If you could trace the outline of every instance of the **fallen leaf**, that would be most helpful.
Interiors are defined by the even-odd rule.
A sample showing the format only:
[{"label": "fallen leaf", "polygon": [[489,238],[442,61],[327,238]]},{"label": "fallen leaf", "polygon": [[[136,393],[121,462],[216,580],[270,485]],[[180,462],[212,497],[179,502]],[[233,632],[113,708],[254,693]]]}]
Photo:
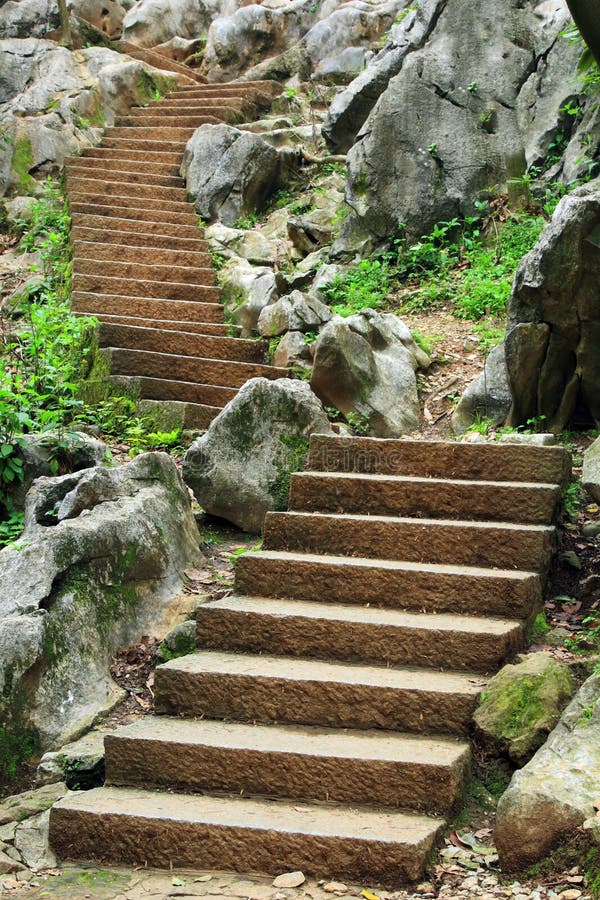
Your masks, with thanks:
[{"label": "fallen leaf", "polygon": [[171,882],[173,886],[184,886],[185,884],[185,880],[178,878],[174,877]]},{"label": "fallen leaf", "polygon": [[379,896],[378,895],[367,890],[362,890],[361,893],[365,900],[380,900]]}]

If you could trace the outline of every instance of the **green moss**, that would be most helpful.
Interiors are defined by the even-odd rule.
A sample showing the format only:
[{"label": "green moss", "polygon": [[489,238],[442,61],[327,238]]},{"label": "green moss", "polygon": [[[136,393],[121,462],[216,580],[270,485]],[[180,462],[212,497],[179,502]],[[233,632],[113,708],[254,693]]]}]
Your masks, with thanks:
[{"label": "green moss", "polygon": [[280,440],[282,447],[282,452],[275,457],[274,462],[277,474],[269,486],[269,492],[273,498],[274,508],[277,511],[287,510],[289,503],[290,481],[293,473],[305,467],[309,448],[309,438],[303,435],[281,435]]},{"label": "green moss", "polygon": [[550,626],[548,623],[544,612],[542,611],[537,614],[528,631],[527,637],[529,642],[534,643],[540,641],[550,630]]},{"label": "green moss", "polygon": [[544,680],[534,676],[525,676],[506,688],[504,697],[505,701],[505,717],[501,725],[501,733],[509,738],[517,736],[535,724],[538,720],[544,716],[544,708],[539,698],[539,692]]},{"label": "green moss", "polygon": [[0,726],[0,782],[9,782],[14,778],[19,764],[33,756],[39,748],[39,742],[36,733],[31,730],[22,730],[18,727]]},{"label": "green moss", "polygon": [[158,73],[150,73],[144,70],[141,73],[136,86],[137,94],[141,105],[160,99],[177,88],[177,82],[175,77],[165,76]]},{"label": "green moss", "polygon": [[366,173],[361,170],[358,175],[354,183],[354,189],[355,193],[359,196],[364,196],[367,191],[367,180]]},{"label": "green moss", "polygon": [[12,169],[15,174],[19,192],[26,195],[31,189],[35,181],[29,172],[34,166],[32,148],[31,143],[28,137],[24,136],[16,140],[13,153],[12,162]]}]

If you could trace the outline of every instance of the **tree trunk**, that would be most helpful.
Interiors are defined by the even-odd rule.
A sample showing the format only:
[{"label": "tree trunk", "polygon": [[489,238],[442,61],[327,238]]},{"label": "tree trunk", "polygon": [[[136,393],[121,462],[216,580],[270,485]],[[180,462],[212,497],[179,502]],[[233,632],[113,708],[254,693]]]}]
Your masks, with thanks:
[{"label": "tree trunk", "polygon": [[66,4],[66,0],[58,0],[58,4],[61,28],[61,37],[60,44],[72,50],[73,44],[69,12]]},{"label": "tree trunk", "polygon": [[566,0],[572,16],[584,40],[594,57],[600,68],[600,0]]}]

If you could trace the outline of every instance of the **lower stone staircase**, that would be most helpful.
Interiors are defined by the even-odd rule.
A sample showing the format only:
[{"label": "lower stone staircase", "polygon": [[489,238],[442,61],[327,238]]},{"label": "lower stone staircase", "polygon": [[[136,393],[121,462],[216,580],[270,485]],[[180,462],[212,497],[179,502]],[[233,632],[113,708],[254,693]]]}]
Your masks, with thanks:
[{"label": "lower stone staircase", "polygon": [[470,762],[470,719],[487,676],[523,645],[526,625],[540,608],[543,580],[554,546],[553,519],[569,469],[569,457],[561,448],[362,439],[312,436],[308,470],[292,477],[290,512],[267,515],[263,550],[242,555],[236,563],[236,594],[201,606],[197,615],[197,652],[157,667],[155,678],[156,716],[143,719],[106,738],[106,787],[65,797],[51,810],[51,843],[61,858],[87,858],[154,866],[184,866],[279,873],[287,870],[394,885],[420,878],[450,815],[459,808]]},{"label": "lower stone staircase", "polygon": [[270,81],[212,86],[196,83],[181,88],[167,98],[133,110],[105,132],[101,145],[66,161],[66,187],[73,227],[73,289],[71,304],[74,311],[100,319],[99,341],[107,356],[112,377],[117,377],[144,399],[180,402],[183,425],[204,429],[247,380],[258,375],[269,378],[287,377],[288,371],[265,364],[264,342],[240,339],[239,330],[226,325],[215,273],[203,234],[179,173],[186,143],[200,124],[238,121],[254,117],[261,106],[269,105],[280,89]]}]

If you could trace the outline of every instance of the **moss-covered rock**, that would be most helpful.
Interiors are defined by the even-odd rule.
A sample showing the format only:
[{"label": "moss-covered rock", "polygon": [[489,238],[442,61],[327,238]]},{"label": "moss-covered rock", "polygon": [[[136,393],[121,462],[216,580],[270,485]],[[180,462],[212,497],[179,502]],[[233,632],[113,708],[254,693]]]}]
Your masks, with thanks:
[{"label": "moss-covered rock", "polygon": [[486,747],[499,754],[506,755],[518,766],[524,765],[544,742],[547,736],[558,722],[561,711],[574,693],[574,681],[568,668],[546,652],[528,654],[520,663],[505,666],[490,682],[482,697],[482,701],[474,716],[476,732]]}]

